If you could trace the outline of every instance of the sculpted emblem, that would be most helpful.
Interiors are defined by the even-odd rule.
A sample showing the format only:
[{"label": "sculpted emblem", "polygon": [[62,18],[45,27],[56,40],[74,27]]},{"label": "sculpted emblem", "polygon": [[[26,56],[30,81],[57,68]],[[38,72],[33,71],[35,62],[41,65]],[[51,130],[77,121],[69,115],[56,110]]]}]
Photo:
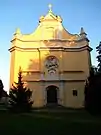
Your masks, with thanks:
[{"label": "sculpted emblem", "polygon": [[45,64],[45,65],[48,70],[48,72],[52,72],[52,73],[56,72],[57,67],[58,69],[59,64],[58,59],[54,56],[51,56],[47,57]]}]

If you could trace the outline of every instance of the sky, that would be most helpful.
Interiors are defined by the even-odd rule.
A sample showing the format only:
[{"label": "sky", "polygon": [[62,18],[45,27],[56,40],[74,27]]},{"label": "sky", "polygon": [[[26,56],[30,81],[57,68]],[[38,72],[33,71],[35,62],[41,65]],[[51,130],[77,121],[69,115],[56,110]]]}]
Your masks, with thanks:
[{"label": "sky", "polygon": [[9,86],[10,68],[10,52],[7,50],[9,49],[11,44],[10,42],[16,29],[16,28],[20,28],[22,33],[25,34],[29,34],[31,33],[37,28],[39,19],[41,15],[46,15],[48,11],[48,5],[52,3],[52,9],[54,13],[54,14],[59,15],[62,17],[64,26],[67,30],[68,31],[73,34],[79,34],[81,26],[82,27],[83,27],[90,41],[90,47],[94,48],[93,49],[91,53],[92,63],[93,65],[97,65],[96,55],[97,55],[96,51],[96,47],[99,43],[101,39],[101,0],[0,0],[0,80],[1,78],[4,84],[4,88],[7,92],[9,90]]}]

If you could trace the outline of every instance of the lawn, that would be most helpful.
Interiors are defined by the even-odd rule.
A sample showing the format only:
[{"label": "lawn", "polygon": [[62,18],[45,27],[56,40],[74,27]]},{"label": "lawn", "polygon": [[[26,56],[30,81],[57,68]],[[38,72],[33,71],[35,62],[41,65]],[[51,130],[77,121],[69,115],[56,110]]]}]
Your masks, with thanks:
[{"label": "lawn", "polygon": [[75,135],[97,135],[101,134],[101,117],[98,117],[92,116],[86,112],[82,110],[69,110],[59,111],[61,110],[52,111],[46,110],[48,111],[34,111],[33,113],[27,114],[13,114],[6,112],[0,112],[0,135],[22,135]]}]

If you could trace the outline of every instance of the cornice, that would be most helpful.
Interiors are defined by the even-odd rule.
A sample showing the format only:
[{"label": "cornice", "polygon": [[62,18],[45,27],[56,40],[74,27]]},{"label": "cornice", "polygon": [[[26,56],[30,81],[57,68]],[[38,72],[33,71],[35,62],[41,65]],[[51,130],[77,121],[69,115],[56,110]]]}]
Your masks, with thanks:
[{"label": "cornice", "polygon": [[72,39],[74,40],[65,39],[61,39],[53,38],[55,39],[50,39],[44,40],[46,39],[33,40],[23,40],[23,37],[22,39],[20,38],[15,38],[10,41],[11,42],[15,41],[13,40],[18,40],[22,42],[44,42],[45,41],[50,42],[48,41],[55,42],[80,42],[85,41],[89,42],[89,39],[88,38],[84,38],[74,39],[76,40]]},{"label": "cornice", "polygon": [[[59,74],[70,73],[84,73],[84,71],[78,70],[72,71],[74,70],[67,70],[69,71],[64,70],[63,71],[59,71]],[[34,71],[36,70],[32,71],[34,70],[27,70],[25,71],[25,70],[21,72],[23,73],[37,73],[44,74],[46,73],[38,70]]]},{"label": "cornice", "polygon": [[39,79],[41,80],[24,80],[22,81],[29,82],[60,82],[58,83],[63,82],[85,82],[85,79],[75,80],[71,79],[73,80],[67,80],[63,79],[57,80],[43,80]]},{"label": "cornice", "polygon": [[33,51],[38,50],[39,51],[46,50],[50,51],[49,50],[57,51],[61,50],[62,51],[78,51],[76,52],[87,50],[92,51],[92,48],[87,45],[83,46],[75,47],[66,47],[68,46],[64,47],[45,47],[35,48],[37,47],[29,48],[23,48],[15,46],[14,46],[9,49],[7,49],[11,52],[15,50],[22,51]]}]

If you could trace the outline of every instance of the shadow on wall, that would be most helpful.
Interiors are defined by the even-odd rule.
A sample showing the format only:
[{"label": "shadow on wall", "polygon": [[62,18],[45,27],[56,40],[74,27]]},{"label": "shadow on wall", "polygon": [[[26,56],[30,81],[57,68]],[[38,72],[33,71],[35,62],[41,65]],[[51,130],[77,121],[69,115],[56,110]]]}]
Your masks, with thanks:
[{"label": "shadow on wall", "polygon": [[[27,70],[26,68],[26,71],[22,70],[22,72],[24,84],[26,87],[30,88],[30,89],[32,92],[32,99],[33,99],[35,104],[41,104],[39,103],[38,103],[40,99],[41,100],[42,100],[41,93],[39,93],[39,91],[37,90],[39,90],[41,86],[40,86],[39,82],[41,78],[41,75],[45,73],[43,72],[42,74],[40,67],[41,67],[38,59],[37,61],[36,58],[31,59],[28,61],[30,61],[30,65],[29,63]],[[42,65],[44,60],[45,59],[42,59]],[[39,100],[37,100],[38,98]]]},{"label": "shadow on wall", "polygon": [[40,73],[39,66],[39,62],[35,60],[30,59],[30,65],[29,63],[28,67],[26,71],[24,70],[22,71],[23,75],[23,80],[25,83],[25,85],[29,85],[28,84],[27,82],[31,82],[36,80],[37,79],[38,81]]},{"label": "shadow on wall", "polygon": [[45,60],[48,55],[49,57],[50,51],[50,50],[48,46],[47,47],[47,42],[49,41],[43,41],[43,44],[46,49],[47,50],[42,50],[42,51],[40,50],[44,48],[42,47],[41,49],[37,49],[38,53],[34,52],[36,53],[33,52],[33,57],[29,59],[29,65],[27,65],[27,69],[22,71],[23,73],[23,79],[25,82],[29,82],[38,81],[40,80],[41,74],[44,74],[44,69],[45,71],[44,66],[44,60]]}]

